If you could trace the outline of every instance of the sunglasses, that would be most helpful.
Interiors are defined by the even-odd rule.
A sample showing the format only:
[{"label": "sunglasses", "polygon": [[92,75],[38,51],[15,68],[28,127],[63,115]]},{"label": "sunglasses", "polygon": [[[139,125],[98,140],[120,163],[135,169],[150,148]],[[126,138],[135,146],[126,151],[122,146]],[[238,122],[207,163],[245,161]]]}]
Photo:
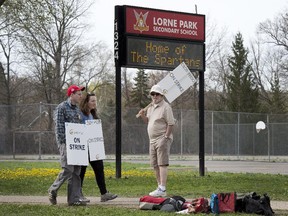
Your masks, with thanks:
[{"label": "sunglasses", "polygon": [[152,92],[150,95],[152,96],[156,96],[154,95],[158,96],[161,94]]}]

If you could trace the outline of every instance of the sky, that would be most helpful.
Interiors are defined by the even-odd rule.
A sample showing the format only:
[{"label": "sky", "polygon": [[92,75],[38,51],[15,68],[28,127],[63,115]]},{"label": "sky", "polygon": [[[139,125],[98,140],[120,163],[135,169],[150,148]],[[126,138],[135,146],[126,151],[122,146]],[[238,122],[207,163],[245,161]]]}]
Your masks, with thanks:
[{"label": "sky", "polygon": [[273,20],[278,13],[283,12],[283,8],[288,8],[288,0],[276,0],[272,1],[264,0],[189,0],[94,0],[94,5],[92,6],[87,14],[87,21],[90,25],[90,29],[88,33],[89,40],[93,40],[95,42],[102,41],[107,44],[109,48],[113,49],[114,17],[114,7],[117,5],[126,5],[173,11],[189,13],[196,13],[195,6],[197,6],[197,12],[206,16],[206,27],[207,25],[207,21],[217,25],[218,30],[226,29],[229,37],[230,35],[233,39],[237,32],[241,32],[245,41],[251,40],[255,35],[256,28],[259,23],[269,19]]}]

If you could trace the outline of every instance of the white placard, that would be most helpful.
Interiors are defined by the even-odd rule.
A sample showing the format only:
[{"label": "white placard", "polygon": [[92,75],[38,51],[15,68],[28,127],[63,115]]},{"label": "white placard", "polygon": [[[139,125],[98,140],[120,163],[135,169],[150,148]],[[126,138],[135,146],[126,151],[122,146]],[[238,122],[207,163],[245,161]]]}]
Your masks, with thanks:
[{"label": "white placard", "polygon": [[88,154],[87,139],[85,135],[85,130],[84,124],[68,123],[66,121],[65,126],[66,141],[67,159],[67,164],[70,165],[83,165],[87,166],[88,164]]},{"label": "white placard", "polygon": [[86,124],[87,128],[86,128],[85,132],[87,135],[87,145],[88,143],[90,161],[102,160],[106,158],[105,151],[103,134],[102,125],[102,123],[100,119],[96,119],[94,120],[86,120]]},{"label": "white placard", "polygon": [[196,81],[189,69],[183,61],[179,66],[176,67],[173,71],[169,72],[167,76],[162,79],[157,85],[159,85],[163,90],[163,92],[165,96],[169,103],[171,103],[193,84]]}]

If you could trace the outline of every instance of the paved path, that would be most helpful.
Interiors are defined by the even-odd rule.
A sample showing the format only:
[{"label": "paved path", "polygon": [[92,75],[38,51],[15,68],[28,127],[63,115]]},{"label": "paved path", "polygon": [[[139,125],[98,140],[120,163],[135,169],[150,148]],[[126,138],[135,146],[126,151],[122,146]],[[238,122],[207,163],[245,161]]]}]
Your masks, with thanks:
[{"label": "paved path", "polygon": [[[214,172],[220,172],[243,173],[254,173],[275,174],[279,174],[288,175],[288,163],[286,162],[274,162],[252,161],[246,161],[228,160],[230,161],[222,160],[208,160],[210,161],[205,161],[205,173]],[[199,161],[197,160],[170,160],[170,164],[173,165],[191,166],[194,170],[199,170]],[[148,159],[146,160],[136,160],[126,159],[125,162],[138,163],[149,163]]]},{"label": "paved path", "polygon": [[[50,205],[50,203],[48,199],[48,196],[0,196],[0,203],[11,203],[32,204],[43,204]],[[139,198],[131,198],[119,197],[113,200],[106,202],[100,202],[100,197],[86,197],[91,200],[89,204],[88,202],[88,206],[91,205],[108,205],[119,206],[123,206],[131,208],[138,208],[139,202]],[[271,200],[271,206],[273,210],[288,210],[288,202],[284,201],[275,201]],[[63,205],[67,205],[66,197],[62,196],[58,196],[57,199],[58,204]],[[186,198],[187,201],[192,200],[192,198]]]},{"label": "paved path", "polygon": [[[205,161],[205,170],[208,172],[222,172],[243,173],[255,173],[274,174],[283,174],[288,175],[288,163],[275,163],[271,162],[239,161]],[[199,162],[197,161],[192,161],[188,162],[182,161],[182,165],[186,164],[188,165],[190,164],[195,166],[199,168]]]}]

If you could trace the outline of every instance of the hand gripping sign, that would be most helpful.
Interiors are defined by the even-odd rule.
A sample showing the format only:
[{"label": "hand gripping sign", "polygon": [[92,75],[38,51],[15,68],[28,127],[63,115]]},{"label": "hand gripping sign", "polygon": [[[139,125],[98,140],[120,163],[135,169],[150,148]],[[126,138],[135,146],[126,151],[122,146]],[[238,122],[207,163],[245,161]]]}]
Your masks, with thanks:
[{"label": "hand gripping sign", "polygon": [[[189,69],[183,61],[179,66],[178,66],[172,71],[167,74],[157,85],[159,85],[163,90],[164,95],[168,101],[170,103],[171,103],[193,84],[196,80],[194,76],[192,74]],[[144,111],[148,111],[146,110],[153,104],[151,103],[144,108],[143,107]],[[140,116],[139,112],[136,116],[138,119]]]},{"label": "hand gripping sign", "polygon": [[157,85],[159,85],[163,90],[164,95],[168,101],[170,103],[171,103],[192,85],[196,81],[195,78],[190,71],[187,66],[183,61],[179,66],[178,66],[172,71],[167,74]]}]

